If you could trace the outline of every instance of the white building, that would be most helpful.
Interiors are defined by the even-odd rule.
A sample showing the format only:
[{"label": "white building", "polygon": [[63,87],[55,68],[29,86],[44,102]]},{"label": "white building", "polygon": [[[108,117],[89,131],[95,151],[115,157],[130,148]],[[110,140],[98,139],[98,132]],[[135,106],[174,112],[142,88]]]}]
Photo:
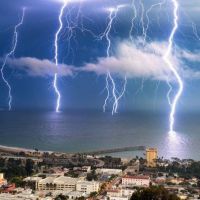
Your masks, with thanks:
[{"label": "white building", "polygon": [[122,189],[117,189],[109,190],[108,189],[107,194],[106,196],[110,198],[108,199],[117,200],[123,200],[130,199],[132,195],[135,191],[134,189],[126,189],[120,188]]},{"label": "white building", "polygon": [[96,168],[96,173],[99,174],[103,174],[114,175],[118,175],[122,173],[122,170],[120,169],[112,169],[102,168],[98,168],[97,170]]},{"label": "white building", "polygon": [[[34,194],[32,194],[32,190],[23,190],[19,193],[13,194],[8,193],[4,193],[0,194],[0,200],[35,200],[39,199],[39,196]],[[48,200],[44,198],[42,199],[40,200]]]},{"label": "white building", "polygon": [[85,166],[81,167],[75,167],[74,166],[73,171],[80,171],[89,173],[91,170],[91,166]]},{"label": "white building", "polygon": [[109,197],[109,200],[129,200],[129,198],[127,197],[122,197],[124,196],[120,197],[111,197],[113,196]]},{"label": "white building", "polygon": [[[55,179],[55,177],[48,177],[39,181],[38,182],[37,187],[36,185],[36,189],[40,190],[38,191],[49,190],[54,190],[53,186],[53,182]],[[51,185],[51,189],[50,187]]]},{"label": "white building", "polygon": [[69,192],[67,195],[69,198],[71,200],[78,198],[79,198],[85,195],[84,193],[76,191],[71,191],[73,192]]},{"label": "white building", "polygon": [[77,183],[79,179],[78,178],[74,178],[62,176],[58,177],[48,177],[39,181],[37,187],[38,190],[41,191],[57,191],[55,190],[64,191],[72,191],[76,190],[76,183]]},{"label": "white building", "polygon": [[120,189],[112,189],[114,190],[109,190],[107,191],[107,195],[109,198],[112,197],[121,197],[122,195],[122,190]]},{"label": "white building", "polygon": [[150,182],[150,178],[149,176],[145,176],[139,175],[137,176],[124,176],[122,179],[122,185],[126,187],[126,186],[130,186],[145,187],[149,187]]},{"label": "white building", "polygon": [[91,172],[91,166],[83,166],[82,169],[83,171],[88,173]]},{"label": "white building", "polygon": [[98,192],[100,187],[100,186],[99,182],[95,181],[78,181],[76,185],[76,190],[80,192],[82,192],[88,194],[92,193],[93,192]]},{"label": "white building", "polygon": [[127,200],[130,198],[128,196],[124,196],[122,193],[122,190],[120,189],[117,189],[113,190],[109,190],[107,191],[107,195],[106,195],[109,199],[110,200]]},{"label": "white building", "polygon": [[25,182],[38,182],[43,179],[40,177],[32,176],[34,177],[27,177],[22,180]]},{"label": "white building", "polygon": [[135,191],[136,193],[136,189],[124,188],[122,188],[122,196],[125,196],[130,198]]}]

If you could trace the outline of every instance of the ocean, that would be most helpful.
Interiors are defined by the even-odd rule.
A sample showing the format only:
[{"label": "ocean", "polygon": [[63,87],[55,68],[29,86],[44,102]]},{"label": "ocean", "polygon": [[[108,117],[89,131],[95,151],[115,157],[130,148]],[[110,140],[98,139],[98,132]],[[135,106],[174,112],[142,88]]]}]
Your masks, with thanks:
[{"label": "ocean", "polygon": [[[45,111],[17,111],[9,112],[1,111],[0,118],[0,145],[27,148],[37,148],[40,150],[46,150],[64,152],[81,152],[131,146],[143,145],[149,147],[157,147],[158,151],[159,157],[171,158],[172,157],[200,159],[200,133],[199,129],[200,121],[200,114],[190,113],[179,114],[176,118],[176,134],[168,134],[168,114],[157,114],[153,112],[126,112],[117,114],[113,116],[109,113],[105,113],[94,111],[67,111],[58,113]],[[125,152],[117,155],[127,157],[132,157],[136,154],[141,155],[141,152]]]}]

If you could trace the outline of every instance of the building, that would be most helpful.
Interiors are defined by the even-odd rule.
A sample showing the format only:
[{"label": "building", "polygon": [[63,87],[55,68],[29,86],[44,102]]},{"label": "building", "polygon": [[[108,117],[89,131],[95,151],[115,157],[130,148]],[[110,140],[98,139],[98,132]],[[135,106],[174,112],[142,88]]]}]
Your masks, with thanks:
[{"label": "building", "polygon": [[139,161],[136,161],[135,163],[130,166],[129,166],[125,169],[124,173],[131,175],[134,175],[139,173]]},{"label": "building", "polygon": [[82,169],[83,172],[87,172],[87,173],[91,172],[91,166],[83,166]]},{"label": "building", "polygon": [[40,191],[58,191],[56,190],[63,191],[72,191],[76,190],[76,185],[79,179],[78,178],[74,178],[62,176],[58,177],[48,177],[39,181],[37,185],[37,189]]},{"label": "building", "polygon": [[107,190],[107,196],[110,197],[121,197],[122,195],[122,190],[118,189],[114,189],[110,190]]},{"label": "building", "polygon": [[7,181],[8,180],[4,179],[4,174],[2,173],[0,173],[0,187],[5,186],[3,185],[7,185]]},{"label": "building", "polygon": [[106,195],[109,199],[110,200],[127,200],[130,198],[128,196],[124,196],[122,193],[122,190],[118,189],[114,189],[116,190],[109,190],[107,191],[107,195]]},{"label": "building", "polygon": [[8,192],[12,192],[16,189],[16,185],[13,183],[14,184],[9,184],[5,186],[4,185],[3,192],[8,193]]},{"label": "building", "polygon": [[137,176],[124,176],[122,179],[122,186],[125,187],[134,187],[132,186],[141,187],[149,187],[150,181],[150,177],[148,176],[139,175]]},{"label": "building", "polygon": [[150,167],[156,167],[156,162],[158,154],[157,153],[157,148],[147,148],[146,150],[146,154],[147,166]]},{"label": "building", "polygon": [[93,192],[98,192],[100,187],[100,186],[99,182],[95,181],[78,181],[76,185],[76,189],[77,191],[82,192],[88,195],[89,194]]},{"label": "building", "polygon": [[79,171],[88,173],[91,172],[91,166],[85,166],[81,167],[75,167],[74,166],[73,171]]},{"label": "building", "polygon": [[85,195],[84,194],[84,193],[76,191],[71,191],[73,192],[70,192],[66,195],[70,198],[68,199],[71,200],[79,198]]},{"label": "building", "polygon": [[131,198],[132,194],[137,190],[133,189],[125,189],[121,188],[123,189],[117,189],[107,190],[107,194],[106,195],[109,199],[116,200],[124,200],[128,199],[127,200]]},{"label": "building", "polygon": [[109,197],[109,200],[129,200],[129,198],[127,197]]},{"label": "building", "polygon": [[170,183],[178,185],[184,182],[186,180],[183,178],[176,178],[172,177],[174,178],[170,177],[172,178],[168,178],[167,177],[166,182],[170,182]]},{"label": "building", "polygon": [[122,173],[122,170],[120,169],[112,169],[102,168],[98,168],[97,170],[96,168],[96,173],[99,174],[103,174],[114,175],[118,175]]},{"label": "building", "polygon": [[129,198],[127,197],[122,197],[124,196],[118,197],[111,197],[113,196],[109,197],[109,200],[129,200]]},{"label": "building", "polygon": [[122,188],[122,196],[129,197],[129,200],[131,198],[132,194],[136,192],[136,189],[130,188]]},{"label": "building", "polygon": [[[39,196],[32,193],[32,190],[28,190],[30,189],[26,190],[23,190],[19,192],[18,193],[16,189],[15,193],[11,194],[13,193],[1,193],[0,196],[0,200],[39,200],[37,199],[44,200],[49,200],[50,199],[45,198],[39,198]],[[51,198],[50,200],[53,200]]]}]

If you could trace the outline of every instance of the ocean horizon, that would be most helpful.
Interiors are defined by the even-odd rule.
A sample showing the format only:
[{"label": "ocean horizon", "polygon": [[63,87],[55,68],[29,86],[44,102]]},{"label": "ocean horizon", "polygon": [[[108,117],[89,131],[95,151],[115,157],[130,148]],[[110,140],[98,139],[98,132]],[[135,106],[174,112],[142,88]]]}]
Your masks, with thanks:
[{"label": "ocean horizon", "polygon": [[[200,152],[199,147],[200,143],[199,124],[199,116],[195,113],[185,113],[177,116],[176,121],[176,128],[177,132],[173,134],[168,133],[168,115],[163,113],[159,115],[155,112],[146,111],[142,112],[137,111],[133,112],[125,112],[119,113],[113,116],[109,113],[104,113],[97,111],[88,111],[84,110],[68,111],[57,113],[49,111],[32,111],[13,111],[9,112],[5,111],[1,111],[0,120],[1,125],[0,132],[0,145],[23,148],[32,149],[36,148],[42,151],[75,152],[83,152],[123,147],[136,146],[156,147],[158,150],[159,157],[169,158],[173,157],[186,158],[192,158],[200,161]],[[132,157],[136,155],[141,155],[141,152],[123,152],[115,154],[116,155],[126,157]]]}]

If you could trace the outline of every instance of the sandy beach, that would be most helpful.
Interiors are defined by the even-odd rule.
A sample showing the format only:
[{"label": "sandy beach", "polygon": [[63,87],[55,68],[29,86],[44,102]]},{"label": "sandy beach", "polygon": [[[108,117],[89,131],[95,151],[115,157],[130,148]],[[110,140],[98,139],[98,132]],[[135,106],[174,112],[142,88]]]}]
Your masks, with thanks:
[{"label": "sandy beach", "polygon": [[[14,153],[24,152],[27,153],[32,153],[36,152],[36,150],[32,149],[17,147],[12,147],[8,146],[0,145],[0,151]],[[48,152],[49,153],[54,153],[51,151],[38,151],[40,153]]]}]

